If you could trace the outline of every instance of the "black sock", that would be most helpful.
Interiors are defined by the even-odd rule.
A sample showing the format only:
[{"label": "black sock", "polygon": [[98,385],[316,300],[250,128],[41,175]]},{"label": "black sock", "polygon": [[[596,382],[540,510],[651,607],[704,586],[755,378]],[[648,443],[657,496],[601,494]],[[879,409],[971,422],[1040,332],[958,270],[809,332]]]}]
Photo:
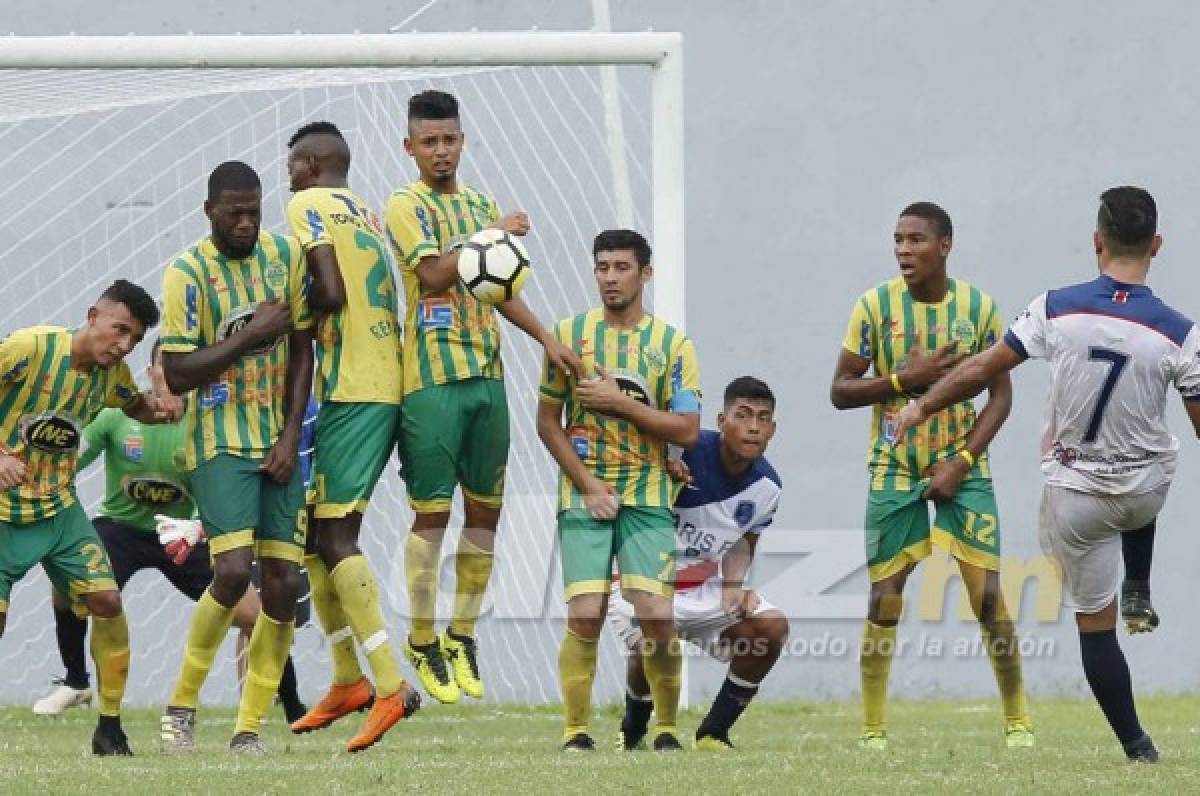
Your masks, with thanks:
[{"label": "black sock", "polygon": [[1079,634],[1083,666],[1086,678],[1095,697],[1113,730],[1122,744],[1127,745],[1145,735],[1136,713],[1128,665],[1118,642],[1115,629],[1104,631]]},{"label": "black sock", "polygon": [[625,714],[622,724],[622,729],[628,734],[639,737],[644,736],[647,731],[651,715],[653,711],[653,702],[648,696],[644,699],[636,699],[627,693],[625,697]]},{"label": "black sock", "polygon": [[77,617],[69,608],[60,611],[56,608],[54,612],[57,644],[66,672],[64,683],[74,689],[84,689],[89,687],[89,675],[86,667],[85,638],[87,630],[87,620]]},{"label": "black sock", "polygon": [[289,716],[297,711],[302,705],[298,692],[298,681],[292,658],[289,654],[285,663],[278,689],[278,694],[286,712]]},{"label": "black sock", "polygon": [[758,691],[758,685],[738,680],[731,674],[726,678],[711,707],[696,734],[697,738],[707,735],[727,736],[729,731]]},{"label": "black sock", "polygon": [[1156,527],[1156,523],[1153,519],[1147,526],[1138,530],[1121,533],[1122,548],[1125,570],[1125,580],[1144,584],[1144,588],[1148,589],[1150,576]]},{"label": "black sock", "polygon": [[98,721],[97,730],[107,734],[122,733],[122,730],[119,716],[114,716],[100,715]]}]

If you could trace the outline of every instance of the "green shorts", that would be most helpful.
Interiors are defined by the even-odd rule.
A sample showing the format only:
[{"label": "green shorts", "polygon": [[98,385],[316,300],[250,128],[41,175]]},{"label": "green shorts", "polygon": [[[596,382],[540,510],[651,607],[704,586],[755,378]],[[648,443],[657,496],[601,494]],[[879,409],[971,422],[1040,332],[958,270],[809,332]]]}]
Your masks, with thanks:
[{"label": "green shorts", "polygon": [[902,491],[886,487],[869,491],[866,515],[866,554],[871,582],[877,582],[898,573],[910,564],[929,556],[933,543],[946,550],[956,559],[993,571],[999,570],[999,536],[997,507],[991,479],[980,476],[977,468],[963,481],[952,502],[937,503],[932,530],[930,526],[928,502],[920,496],[929,484],[927,480],[915,481],[912,490]]},{"label": "green shorts", "polygon": [[502,502],[509,445],[509,418],[504,383],[496,379],[474,378],[425,388],[406,395],[402,408],[398,446],[410,504],[417,513],[449,512],[456,485],[461,485],[465,497],[479,504],[499,509]]},{"label": "green shorts", "polygon": [[312,486],[314,493],[315,518],[341,518],[353,512],[364,513],[376,484],[393,449],[400,412],[398,404],[328,402],[321,405],[316,422]]},{"label": "green shorts", "polygon": [[582,594],[598,593],[607,595],[611,589],[612,561],[616,558],[622,589],[638,590],[669,597],[674,593],[675,540],[673,515],[669,509],[658,507],[642,507],[622,506],[615,520],[596,520],[584,509],[569,509],[559,513],[557,522],[566,600]]},{"label": "green shorts", "polygon": [[97,533],[77,501],[49,518],[20,525],[0,521],[0,613],[7,612],[12,586],[24,577],[34,566],[41,563],[55,590],[70,597],[76,612],[80,613],[79,598],[85,594],[118,590],[106,551]]},{"label": "green shorts", "polygon": [[191,474],[192,494],[209,540],[213,556],[232,549],[254,546],[257,557],[276,558],[301,563],[307,525],[304,502],[303,472],[300,466],[295,466],[289,483],[282,485],[276,483],[259,470],[264,459],[219,454],[198,466]]}]

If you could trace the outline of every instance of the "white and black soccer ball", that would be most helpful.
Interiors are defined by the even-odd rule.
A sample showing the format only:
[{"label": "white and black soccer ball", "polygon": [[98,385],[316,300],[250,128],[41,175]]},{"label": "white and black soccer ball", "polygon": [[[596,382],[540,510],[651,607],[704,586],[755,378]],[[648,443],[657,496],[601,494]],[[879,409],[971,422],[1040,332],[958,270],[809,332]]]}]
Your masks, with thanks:
[{"label": "white and black soccer ball", "polygon": [[484,229],[471,236],[460,251],[458,265],[460,279],[469,292],[480,302],[491,304],[501,303],[518,295],[529,274],[529,259],[527,251],[517,238],[500,229]]}]

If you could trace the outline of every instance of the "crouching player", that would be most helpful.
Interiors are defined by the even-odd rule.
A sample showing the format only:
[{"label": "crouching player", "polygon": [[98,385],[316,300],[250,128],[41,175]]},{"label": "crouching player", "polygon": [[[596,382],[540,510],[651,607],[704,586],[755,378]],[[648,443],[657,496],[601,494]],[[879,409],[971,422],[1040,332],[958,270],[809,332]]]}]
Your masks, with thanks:
[{"label": "crouching player", "polygon": [[[760,534],[771,522],[778,506],[782,481],[763,455],[775,431],[775,399],[768,385],[754,377],[739,377],[725,389],[723,412],[717,416],[719,432],[702,430],[697,446],[683,453],[682,467],[675,473],[688,482],[675,502],[677,566],[673,610],[677,634],[719,660],[730,662],[727,677],[695,736],[696,749],[722,751],[732,749],[729,732],[778,658],[789,631],[785,615],[746,587],[746,578]],[[624,749],[642,748],[652,709],[650,690],[639,655],[628,656],[626,703],[620,741]],[[642,640],[632,607],[615,588],[609,599],[609,620],[630,652],[637,650]]]}]

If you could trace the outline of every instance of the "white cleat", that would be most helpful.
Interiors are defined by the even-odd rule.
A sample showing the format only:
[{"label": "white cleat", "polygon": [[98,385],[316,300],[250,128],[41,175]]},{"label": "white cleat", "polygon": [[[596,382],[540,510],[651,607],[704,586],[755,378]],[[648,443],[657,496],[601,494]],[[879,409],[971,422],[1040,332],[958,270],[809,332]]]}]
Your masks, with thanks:
[{"label": "white cleat", "polygon": [[77,689],[67,685],[60,680],[57,680],[58,685],[51,693],[35,702],[32,709],[34,714],[42,716],[55,716],[60,715],[70,708],[90,706],[93,696],[91,688]]}]

